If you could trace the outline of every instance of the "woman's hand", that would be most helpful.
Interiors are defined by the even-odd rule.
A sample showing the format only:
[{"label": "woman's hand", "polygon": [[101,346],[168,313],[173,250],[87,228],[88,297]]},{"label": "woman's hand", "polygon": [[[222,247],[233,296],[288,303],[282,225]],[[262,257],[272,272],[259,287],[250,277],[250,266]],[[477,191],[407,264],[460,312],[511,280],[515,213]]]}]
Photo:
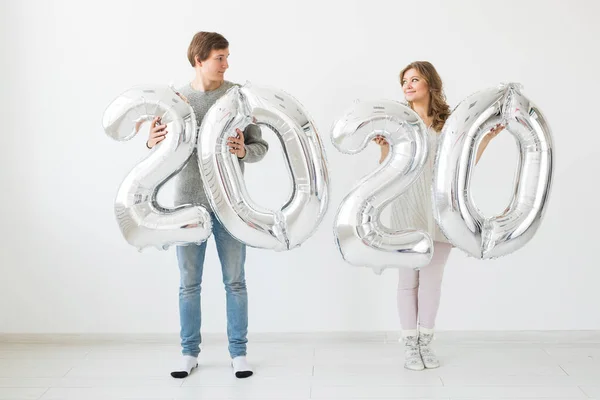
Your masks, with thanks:
[{"label": "woman's hand", "polygon": [[494,127],[487,133],[485,138],[489,139],[488,140],[488,141],[492,139],[498,135],[501,131],[505,129],[505,126],[501,124],[498,124]]},{"label": "woman's hand", "polygon": [[389,148],[390,150],[389,144],[383,136],[378,135],[373,141],[381,147],[381,156],[379,162],[382,163],[388,155],[389,153]]},{"label": "woman's hand", "polygon": [[501,124],[497,124],[497,125],[490,129],[490,131],[483,137],[482,141],[479,146],[476,158],[476,164],[478,163],[483,153],[488,145],[492,139],[496,137],[499,133],[505,129],[505,126]]}]

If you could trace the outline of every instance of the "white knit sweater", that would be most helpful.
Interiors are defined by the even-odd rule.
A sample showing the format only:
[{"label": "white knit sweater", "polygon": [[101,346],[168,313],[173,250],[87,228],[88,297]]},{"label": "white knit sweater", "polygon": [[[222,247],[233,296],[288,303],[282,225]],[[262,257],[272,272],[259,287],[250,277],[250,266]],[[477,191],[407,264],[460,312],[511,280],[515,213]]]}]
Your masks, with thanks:
[{"label": "white knit sweater", "polygon": [[429,128],[428,133],[430,152],[422,173],[403,195],[393,201],[392,205],[391,220],[391,228],[396,229],[416,229],[428,232],[433,241],[448,243],[448,241],[440,230],[434,218],[432,204],[432,190],[434,163],[438,145],[439,135],[433,128]]}]

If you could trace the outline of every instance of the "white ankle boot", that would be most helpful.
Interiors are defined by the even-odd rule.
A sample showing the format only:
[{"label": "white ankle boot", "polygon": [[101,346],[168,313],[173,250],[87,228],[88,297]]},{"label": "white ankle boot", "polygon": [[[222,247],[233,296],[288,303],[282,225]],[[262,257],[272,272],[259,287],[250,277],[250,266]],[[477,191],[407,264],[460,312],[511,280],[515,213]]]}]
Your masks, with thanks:
[{"label": "white ankle boot", "polygon": [[434,368],[438,368],[440,364],[439,360],[433,351],[430,346],[431,342],[433,339],[433,329],[420,328],[419,336],[418,341],[419,352],[423,363],[426,368],[430,369]]},{"label": "white ankle boot", "polygon": [[421,357],[418,343],[419,339],[418,334],[416,330],[409,331],[403,331],[403,339],[405,347],[405,362],[404,367],[411,370],[423,370],[425,366]]}]

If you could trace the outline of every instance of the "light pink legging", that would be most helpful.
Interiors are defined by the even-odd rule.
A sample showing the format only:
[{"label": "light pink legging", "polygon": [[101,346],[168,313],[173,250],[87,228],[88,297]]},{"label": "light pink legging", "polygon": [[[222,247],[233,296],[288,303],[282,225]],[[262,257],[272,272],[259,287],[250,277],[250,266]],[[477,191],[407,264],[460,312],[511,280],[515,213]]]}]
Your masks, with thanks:
[{"label": "light pink legging", "polygon": [[434,251],[432,259],[429,265],[422,267],[419,271],[408,268],[403,268],[399,269],[399,280],[397,296],[398,309],[401,325],[403,330],[412,330],[417,329],[417,324],[424,328],[433,329],[435,325],[435,321],[440,302],[441,286],[444,268],[450,252],[452,248],[451,244],[440,242],[434,242]]}]

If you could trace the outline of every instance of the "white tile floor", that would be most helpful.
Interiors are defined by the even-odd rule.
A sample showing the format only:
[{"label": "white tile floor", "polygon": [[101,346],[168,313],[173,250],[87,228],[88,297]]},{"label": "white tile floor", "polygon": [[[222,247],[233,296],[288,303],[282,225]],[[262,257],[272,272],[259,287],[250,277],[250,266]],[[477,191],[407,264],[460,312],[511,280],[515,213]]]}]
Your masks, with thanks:
[{"label": "white tile floor", "polygon": [[185,380],[170,379],[169,372],[180,355],[176,340],[138,340],[134,338],[38,337],[34,340],[17,336],[0,335],[0,399],[157,399],[359,399],[600,399],[600,333],[581,332],[551,333],[537,332],[515,333],[442,333],[434,343],[443,363],[440,369],[415,372],[403,369],[402,349],[395,334],[340,335],[327,337],[312,335],[283,335],[259,338],[250,342],[249,357],[256,369],[255,376],[245,380],[234,379],[230,368],[225,343],[221,339],[207,340],[200,358],[200,368]]}]

